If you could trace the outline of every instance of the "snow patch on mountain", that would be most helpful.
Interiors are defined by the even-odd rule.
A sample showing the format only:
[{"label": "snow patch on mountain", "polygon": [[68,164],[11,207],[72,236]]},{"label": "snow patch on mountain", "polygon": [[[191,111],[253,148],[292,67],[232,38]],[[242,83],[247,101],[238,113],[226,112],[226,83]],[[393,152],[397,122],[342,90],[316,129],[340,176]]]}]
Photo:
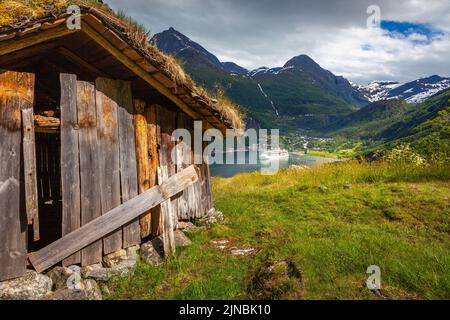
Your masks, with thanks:
[{"label": "snow patch on mountain", "polygon": [[273,67],[275,68],[260,67],[260,68],[249,71],[247,75],[252,78],[256,76],[263,75],[277,75],[291,69],[292,69],[296,68],[293,66],[289,66],[287,67]]},{"label": "snow patch on mountain", "polygon": [[380,100],[387,99],[390,91],[402,85],[398,82],[392,81],[373,81],[365,86],[356,84],[351,82],[352,87],[361,92],[366,99],[371,102],[375,102]]},{"label": "snow patch on mountain", "polygon": [[409,103],[420,103],[437,93],[450,87],[450,78],[445,78],[438,76],[431,76],[403,84],[393,81],[374,81],[365,86],[352,83],[353,87],[364,95],[365,98],[371,102],[374,102],[382,100],[397,99],[403,99]]}]

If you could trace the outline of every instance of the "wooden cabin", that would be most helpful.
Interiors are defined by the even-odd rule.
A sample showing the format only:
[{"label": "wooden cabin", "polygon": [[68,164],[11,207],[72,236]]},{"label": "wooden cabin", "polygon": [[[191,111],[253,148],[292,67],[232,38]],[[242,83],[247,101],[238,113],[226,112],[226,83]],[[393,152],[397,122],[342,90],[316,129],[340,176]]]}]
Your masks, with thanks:
[{"label": "wooden cabin", "polygon": [[[241,126],[241,121],[232,110],[226,110],[215,100],[202,93],[173,61],[148,44],[146,39],[129,25],[109,12],[96,8],[81,6],[81,29],[69,29],[66,22],[72,16],[64,10],[50,12],[33,19],[18,19],[16,23],[0,28],[0,281],[22,276],[27,268],[27,255],[43,248],[158,184],[157,169],[165,166],[169,177],[182,170],[182,165],[173,162],[170,155],[176,144],[170,137],[175,128],[185,128],[192,132],[194,120],[202,120],[204,129],[216,128],[222,131]],[[80,264],[84,266],[101,262],[104,255],[132,246],[161,233],[161,207],[157,207],[63,260],[62,265]],[[202,217],[212,206],[209,167],[205,164],[196,165],[199,181],[172,199],[171,205],[176,219],[187,220]]]}]

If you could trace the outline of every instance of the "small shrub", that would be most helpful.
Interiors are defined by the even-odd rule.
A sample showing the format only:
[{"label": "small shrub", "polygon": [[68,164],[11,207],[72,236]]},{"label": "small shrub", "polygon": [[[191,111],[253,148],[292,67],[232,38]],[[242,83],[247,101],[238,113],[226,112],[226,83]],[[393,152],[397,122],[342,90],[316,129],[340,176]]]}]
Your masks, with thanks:
[{"label": "small shrub", "polygon": [[395,148],[387,154],[386,159],[387,162],[393,165],[397,165],[404,166],[408,165],[418,167],[422,167],[427,165],[427,161],[423,157],[413,150],[409,144],[404,144],[406,145],[401,145]]}]

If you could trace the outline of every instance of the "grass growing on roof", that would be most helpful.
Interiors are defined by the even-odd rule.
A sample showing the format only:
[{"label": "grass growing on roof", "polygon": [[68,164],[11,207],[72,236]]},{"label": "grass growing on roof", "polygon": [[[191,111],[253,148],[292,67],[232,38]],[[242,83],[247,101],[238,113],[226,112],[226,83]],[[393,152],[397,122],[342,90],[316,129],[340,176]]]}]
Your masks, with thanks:
[{"label": "grass growing on roof", "polygon": [[[383,294],[390,299],[450,299],[450,167],[425,167],[393,166],[386,164],[362,164],[351,162],[323,166],[308,170],[286,170],[274,176],[263,176],[259,174],[242,174],[230,179],[213,178],[215,207],[224,212],[227,223],[194,235],[192,247],[178,249],[176,258],[171,258],[160,269],[140,264],[134,277],[114,280],[108,284],[111,291],[110,299],[252,299],[247,290],[252,273],[264,262],[267,255],[280,259],[290,258],[301,268],[305,281],[305,290],[301,296],[305,299],[379,299],[365,287],[367,266],[375,264],[381,268]],[[254,247],[261,251],[254,257],[232,257],[213,246],[210,240],[228,239],[236,245]]]}]

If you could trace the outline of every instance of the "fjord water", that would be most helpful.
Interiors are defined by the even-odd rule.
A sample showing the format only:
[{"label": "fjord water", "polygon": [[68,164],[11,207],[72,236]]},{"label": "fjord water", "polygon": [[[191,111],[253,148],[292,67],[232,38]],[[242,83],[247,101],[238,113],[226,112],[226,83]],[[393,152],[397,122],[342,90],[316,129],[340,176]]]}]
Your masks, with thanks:
[{"label": "fjord water", "polygon": [[[257,164],[249,164],[250,152],[246,151],[236,151],[234,154],[235,163],[239,153],[242,158],[242,153],[245,153],[245,164],[220,164],[215,163],[210,165],[211,171],[211,175],[226,178],[228,178],[240,173],[262,172],[260,170],[268,170],[273,167],[270,161],[262,161],[258,158]],[[289,155],[289,159],[279,159],[279,168],[280,170],[288,167],[292,165],[300,165],[312,167],[327,163],[339,161],[337,159],[320,157],[316,156],[302,155],[291,153]],[[223,156],[224,161],[225,163],[225,154],[218,154],[217,156]]]}]

